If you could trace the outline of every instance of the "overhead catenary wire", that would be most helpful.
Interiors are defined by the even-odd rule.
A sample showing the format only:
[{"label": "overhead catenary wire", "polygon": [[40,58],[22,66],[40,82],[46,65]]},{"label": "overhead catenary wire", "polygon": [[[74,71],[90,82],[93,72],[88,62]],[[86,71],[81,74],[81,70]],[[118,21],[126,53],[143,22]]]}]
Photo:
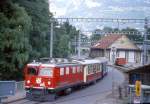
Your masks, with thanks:
[{"label": "overhead catenary wire", "polygon": [[[144,18],[142,19],[129,19],[131,18],[127,19],[125,19],[121,18],[123,19],[119,18],[84,18],[70,17],[60,17],[56,18],[52,18],[51,20],[56,21],[57,20],[59,22],[68,22],[66,21],[71,22],[108,22],[123,23],[145,23],[145,19]],[[149,20],[148,23],[150,23]]]}]

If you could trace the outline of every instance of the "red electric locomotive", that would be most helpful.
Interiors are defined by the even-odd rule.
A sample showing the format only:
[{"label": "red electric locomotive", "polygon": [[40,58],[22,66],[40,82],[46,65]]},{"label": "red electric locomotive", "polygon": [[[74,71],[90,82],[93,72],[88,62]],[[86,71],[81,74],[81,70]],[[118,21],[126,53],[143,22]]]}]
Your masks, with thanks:
[{"label": "red electric locomotive", "polygon": [[78,60],[69,60],[69,61],[66,59],[46,59],[37,62],[35,61],[26,65],[25,70],[25,81],[26,97],[31,100],[35,100],[42,101],[42,100],[47,101],[51,101],[55,99],[58,93],[62,92],[66,93],[70,93],[74,87],[81,86],[94,82],[97,82],[95,81],[102,78],[107,74],[107,70],[106,65],[107,61],[103,61],[98,59],[94,59]]}]

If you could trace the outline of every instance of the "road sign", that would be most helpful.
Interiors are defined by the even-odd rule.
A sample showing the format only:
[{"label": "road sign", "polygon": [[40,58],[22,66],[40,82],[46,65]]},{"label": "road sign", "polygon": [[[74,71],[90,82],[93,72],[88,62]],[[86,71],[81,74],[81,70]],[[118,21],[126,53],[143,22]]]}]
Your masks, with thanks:
[{"label": "road sign", "polygon": [[133,103],[136,104],[140,104],[140,97],[134,97],[134,99]]},{"label": "road sign", "polygon": [[135,92],[136,96],[140,96],[141,94],[141,81],[138,81],[138,79],[135,83]]},{"label": "road sign", "polygon": [[16,90],[16,82],[14,81],[0,81],[0,104],[1,104],[2,97],[3,98],[4,98],[11,95],[14,95]]}]

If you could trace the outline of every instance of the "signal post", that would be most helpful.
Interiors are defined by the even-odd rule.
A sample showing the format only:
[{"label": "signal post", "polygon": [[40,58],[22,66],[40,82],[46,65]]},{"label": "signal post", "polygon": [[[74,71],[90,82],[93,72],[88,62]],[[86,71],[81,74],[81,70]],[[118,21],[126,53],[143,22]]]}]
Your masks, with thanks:
[{"label": "signal post", "polygon": [[141,81],[137,80],[136,79],[135,86],[135,93],[134,100],[134,104],[138,104],[141,103]]}]

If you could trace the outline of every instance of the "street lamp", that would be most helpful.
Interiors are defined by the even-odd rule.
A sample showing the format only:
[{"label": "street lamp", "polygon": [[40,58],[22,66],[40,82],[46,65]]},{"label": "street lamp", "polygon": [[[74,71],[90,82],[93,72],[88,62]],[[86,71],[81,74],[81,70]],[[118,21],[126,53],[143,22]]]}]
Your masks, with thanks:
[{"label": "street lamp", "polygon": [[81,31],[79,30],[78,43],[78,59],[80,59],[81,53],[80,51],[82,50],[80,50],[81,46]]}]

